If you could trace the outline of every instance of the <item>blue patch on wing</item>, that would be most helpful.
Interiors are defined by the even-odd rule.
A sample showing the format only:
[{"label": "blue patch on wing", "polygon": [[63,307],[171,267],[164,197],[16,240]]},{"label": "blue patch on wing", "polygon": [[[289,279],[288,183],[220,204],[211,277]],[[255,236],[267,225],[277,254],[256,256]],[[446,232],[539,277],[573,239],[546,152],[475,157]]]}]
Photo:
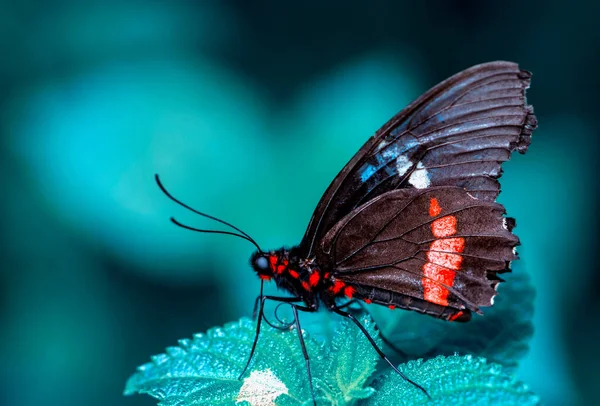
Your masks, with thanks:
[{"label": "blue patch on wing", "polygon": [[[404,134],[393,142],[371,156],[370,161],[362,165],[358,172],[362,183],[367,183],[371,184],[370,191],[381,179],[376,178],[387,177],[393,174],[396,166],[395,164],[390,167],[389,165],[401,155],[407,153],[407,151],[412,150],[420,144],[412,135]],[[385,168],[385,172],[380,170]]]},{"label": "blue patch on wing", "polygon": [[377,169],[374,165],[367,163],[362,166],[359,170],[360,177],[362,182],[366,182],[376,171]]}]

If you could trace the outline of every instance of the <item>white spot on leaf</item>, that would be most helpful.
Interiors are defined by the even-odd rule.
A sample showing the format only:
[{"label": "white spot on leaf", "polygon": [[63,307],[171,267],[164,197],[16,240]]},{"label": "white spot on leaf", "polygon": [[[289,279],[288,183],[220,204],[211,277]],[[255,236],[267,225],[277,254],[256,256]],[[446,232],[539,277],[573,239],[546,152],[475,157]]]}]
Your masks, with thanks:
[{"label": "white spot on leaf", "polygon": [[418,168],[410,175],[409,181],[415,188],[419,189],[423,189],[429,187],[430,183],[430,179],[429,178],[428,173],[421,161],[419,161],[416,168]]},{"label": "white spot on leaf", "polygon": [[252,371],[248,377],[244,379],[244,381],[236,400],[236,403],[247,401],[253,406],[275,406],[275,399],[282,394],[288,394],[288,389],[282,381],[277,378],[269,368],[263,371]]},{"label": "white spot on leaf", "polygon": [[412,165],[412,163],[408,158],[406,155],[399,155],[396,161],[396,166],[398,173],[399,177],[403,176]]}]

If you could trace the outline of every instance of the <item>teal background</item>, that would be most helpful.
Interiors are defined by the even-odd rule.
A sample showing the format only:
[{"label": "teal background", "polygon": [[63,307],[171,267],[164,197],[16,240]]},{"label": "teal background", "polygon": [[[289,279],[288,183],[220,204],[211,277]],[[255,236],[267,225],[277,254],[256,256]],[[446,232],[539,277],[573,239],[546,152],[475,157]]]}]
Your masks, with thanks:
[{"label": "teal background", "polygon": [[173,226],[168,220],[171,215],[194,227],[216,226],[185,211],[163,197],[152,179],[157,171],[171,192],[194,207],[236,224],[269,249],[299,243],[316,203],[331,180],[371,134],[390,117],[438,81],[474,64],[499,59],[516,61],[534,74],[527,100],[534,105],[540,124],[528,153],[505,164],[500,201],[517,220],[522,267],[529,272],[537,291],[532,347],[517,373],[549,405],[594,404],[600,394],[600,337],[597,259],[597,175],[600,39],[597,22],[598,4],[552,2],[451,2],[364,2],[196,1],[4,2],[0,14],[2,61],[0,68],[0,170],[1,198],[0,343],[0,405],[151,405],[157,402],[149,397],[121,397],[125,381],[136,367],[180,338],[249,314],[260,283],[246,263],[253,247],[245,241],[225,236],[195,234]]}]

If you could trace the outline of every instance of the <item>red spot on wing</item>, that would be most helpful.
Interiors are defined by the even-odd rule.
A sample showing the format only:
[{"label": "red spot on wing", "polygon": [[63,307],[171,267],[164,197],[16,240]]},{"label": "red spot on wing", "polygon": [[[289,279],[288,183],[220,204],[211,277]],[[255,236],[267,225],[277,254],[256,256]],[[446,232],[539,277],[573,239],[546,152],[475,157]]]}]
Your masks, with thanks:
[{"label": "red spot on wing", "polygon": [[444,253],[431,251],[427,251],[427,258],[431,264],[437,265],[454,270],[459,270],[463,257],[457,254]]},{"label": "red spot on wing", "polygon": [[314,271],[309,277],[309,284],[314,287],[315,285],[316,287],[319,282],[320,278],[320,275],[318,271]]},{"label": "red spot on wing", "polygon": [[364,299],[364,302],[367,304],[371,304],[372,302],[372,300],[368,299]]},{"label": "red spot on wing", "polygon": [[389,305],[388,308],[392,310],[393,310],[397,307],[394,305]]},{"label": "red spot on wing", "polygon": [[[456,271],[460,270],[463,258],[461,254],[465,246],[465,239],[461,237],[449,238],[444,238],[456,234],[457,230],[457,218],[451,215],[434,220],[431,225],[432,235],[437,238],[430,245],[427,255],[428,262],[424,264],[422,268],[424,275],[422,282],[424,294],[424,300],[444,306],[448,306],[448,300],[449,292],[448,287],[452,287],[456,275]],[[441,212],[441,208],[437,199],[431,197],[430,202],[429,215],[433,217],[438,216]]]},{"label": "red spot on wing", "polygon": [[437,199],[435,198],[431,198],[430,200],[429,215],[432,217],[438,216],[441,212],[441,208]]},{"label": "red spot on wing", "polygon": [[291,275],[292,277],[297,279],[298,277],[299,279],[299,273],[294,270],[289,270],[290,277]]},{"label": "red spot on wing", "polygon": [[302,286],[306,291],[310,291],[311,290],[310,286],[306,281],[302,281]]},{"label": "red spot on wing", "polygon": [[348,297],[348,298],[352,298],[353,294],[356,292],[355,288],[351,286],[348,286],[344,288],[344,295]]},{"label": "red spot on wing", "polygon": [[451,270],[432,263],[427,263],[423,265],[424,276],[422,282],[424,290],[424,299],[427,301],[445,306],[449,306],[447,300],[449,293],[448,289],[442,285],[452,286],[455,278],[455,272]]},{"label": "red spot on wing", "polygon": [[430,250],[453,252],[459,253],[463,251],[465,246],[465,239],[461,237],[451,238],[441,239],[433,241],[430,247]]},{"label": "red spot on wing", "polygon": [[457,227],[457,220],[455,216],[447,216],[436,219],[431,225],[433,235],[437,238],[447,237],[455,234],[457,230],[456,225]]},{"label": "red spot on wing", "polygon": [[329,288],[334,294],[338,294],[343,288],[345,285],[345,283],[341,281],[337,280],[333,283],[335,284]]}]

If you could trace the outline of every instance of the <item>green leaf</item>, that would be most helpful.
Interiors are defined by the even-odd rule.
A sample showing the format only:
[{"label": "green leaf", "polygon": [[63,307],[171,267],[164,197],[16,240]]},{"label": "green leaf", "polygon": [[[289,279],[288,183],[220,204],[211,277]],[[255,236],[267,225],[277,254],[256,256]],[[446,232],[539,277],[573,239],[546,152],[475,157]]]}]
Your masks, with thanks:
[{"label": "green leaf", "polygon": [[[125,394],[146,393],[161,400],[160,405],[235,404],[242,389],[242,397],[251,398],[263,389],[261,385],[265,381],[272,386],[282,385],[279,395],[287,395],[300,399],[310,398],[310,393],[304,383],[306,379],[305,364],[300,350],[296,331],[281,331],[270,328],[264,324],[252,365],[243,382],[237,379],[246,364],[254,337],[256,325],[253,321],[244,318],[239,321],[209,330],[206,334],[196,334],[192,340],[179,340],[179,347],[167,348],[166,354],[152,357],[152,362],[141,366],[126,384]],[[321,345],[306,337],[305,341],[309,353],[319,353]]]},{"label": "green leaf", "polygon": [[[165,354],[152,357],[152,362],[141,366],[127,382],[125,390],[126,395],[137,393],[148,394],[160,400],[161,406],[214,405],[233,405],[239,402],[255,405],[297,405],[312,404],[305,364],[296,329],[281,331],[263,324],[254,359],[243,381],[236,380],[246,363],[255,334],[255,322],[243,317],[239,322],[227,324],[222,328],[213,328],[205,334],[196,334],[192,340],[179,340],[179,347],[168,347]],[[322,403],[341,405],[351,404],[354,400],[364,398],[372,394],[373,390],[365,386],[375,368],[378,357],[368,341],[351,321],[346,320],[338,324],[332,342],[327,345],[303,334],[310,359],[316,397]],[[377,335],[371,317],[363,317],[361,321],[373,336]]]},{"label": "green leaf", "polygon": [[[336,331],[330,348],[324,347],[324,361],[319,367],[319,375],[324,378],[324,382],[320,385],[329,404],[336,405],[346,405],[357,399],[363,399],[373,394],[373,389],[365,386],[367,382],[375,370],[376,365],[380,358],[360,329],[352,322],[345,320]],[[358,319],[380,346],[381,345],[375,325],[370,316],[364,315]]]},{"label": "green leaf", "polygon": [[408,354],[408,358],[397,360],[403,362],[409,359],[432,358],[438,355],[467,354],[485,357],[488,361],[498,363],[511,370],[517,366],[518,361],[528,351],[528,342],[533,334],[532,316],[533,311],[534,290],[526,273],[515,271],[515,273],[503,275],[508,282],[500,284],[494,307],[483,308],[484,316],[473,314],[473,319],[466,323],[455,323],[438,320],[411,312],[396,312],[391,318],[388,309],[369,307],[376,320],[382,320],[381,329],[394,344]]},{"label": "green leaf", "polygon": [[430,400],[421,391],[392,372],[384,375],[375,380],[372,384],[376,390],[375,395],[361,402],[362,406],[399,405],[524,405],[539,405],[539,398],[528,390],[527,386],[505,373],[500,365],[487,363],[484,358],[468,356],[440,356],[424,362],[422,360],[412,361],[400,366],[401,370],[413,380],[426,388],[432,399]]}]

